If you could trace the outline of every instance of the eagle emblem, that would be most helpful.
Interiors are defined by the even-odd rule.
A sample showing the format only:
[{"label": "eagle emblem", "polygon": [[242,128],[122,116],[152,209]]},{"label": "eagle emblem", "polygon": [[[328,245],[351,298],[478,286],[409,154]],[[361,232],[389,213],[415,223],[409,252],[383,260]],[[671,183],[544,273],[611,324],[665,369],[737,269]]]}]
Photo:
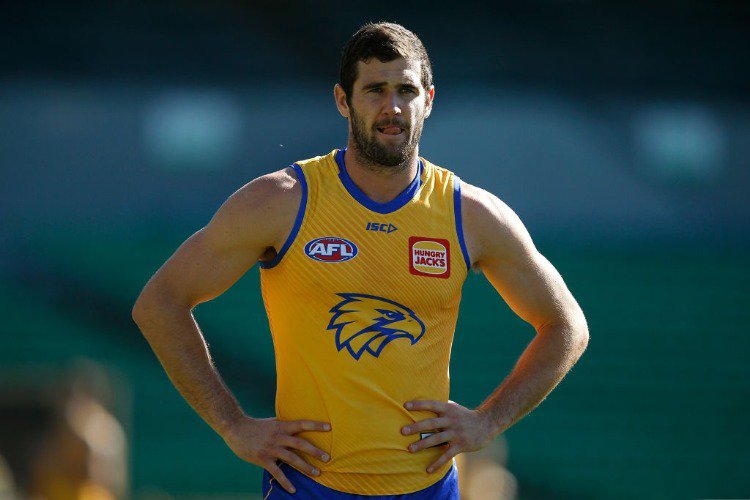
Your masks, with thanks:
[{"label": "eagle emblem", "polygon": [[356,361],[366,352],[377,358],[388,343],[399,338],[407,338],[412,345],[419,341],[425,332],[425,325],[412,310],[405,306],[388,299],[371,295],[354,293],[338,293],[343,299],[330,310],[333,315],[326,330],[335,330],[336,346],[339,352],[345,348]]}]

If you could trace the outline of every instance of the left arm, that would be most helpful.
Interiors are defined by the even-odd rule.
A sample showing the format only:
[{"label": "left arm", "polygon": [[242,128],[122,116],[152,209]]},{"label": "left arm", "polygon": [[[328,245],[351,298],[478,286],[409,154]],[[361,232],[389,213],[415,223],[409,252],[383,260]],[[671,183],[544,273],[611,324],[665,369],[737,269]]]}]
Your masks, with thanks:
[{"label": "left arm", "polygon": [[464,183],[462,187],[462,216],[469,255],[514,312],[534,327],[537,334],[524,351],[510,374],[478,408],[471,410],[453,402],[421,401],[406,402],[407,409],[434,411],[438,417],[417,422],[401,430],[406,435],[438,429],[442,431],[410,445],[410,451],[414,452],[445,442],[449,443],[448,449],[427,469],[432,472],[461,452],[477,450],[485,446],[496,436],[505,431],[535,408],[555,387],[581,356],[587,345],[589,337],[587,324],[583,313],[557,271],[537,250],[521,221],[510,208],[488,192]]}]

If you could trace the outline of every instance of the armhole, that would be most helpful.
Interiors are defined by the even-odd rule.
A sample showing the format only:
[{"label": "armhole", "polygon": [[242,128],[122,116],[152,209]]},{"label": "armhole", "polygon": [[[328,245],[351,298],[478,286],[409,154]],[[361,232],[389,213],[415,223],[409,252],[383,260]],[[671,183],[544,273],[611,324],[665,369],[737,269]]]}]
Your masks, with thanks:
[{"label": "armhole", "polygon": [[458,239],[464,260],[467,267],[467,271],[471,269],[471,263],[465,242],[462,222],[461,201],[461,179],[455,175],[453,177],[454,199],[454,206],[455,226]]},{"label": "armhole", "polygon": [[294,163],[292,166],[301,185],[302,193],[300,203],[294,225],[289,235],[283,245],[281,249],[273,260],[266,262],[259,262],[259,267],[263,269],[269,269],[274,267],[279,264],[294,241],[299,231],[303,221],[306,209],[308,188],[304,174],[301,167]]}]

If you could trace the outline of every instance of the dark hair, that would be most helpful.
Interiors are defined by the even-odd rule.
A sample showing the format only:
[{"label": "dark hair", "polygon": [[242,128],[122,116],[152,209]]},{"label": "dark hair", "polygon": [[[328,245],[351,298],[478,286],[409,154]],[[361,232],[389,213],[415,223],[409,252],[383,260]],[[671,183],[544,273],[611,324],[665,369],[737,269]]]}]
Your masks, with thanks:
[{"label": "dark hair", "polygon": [[425,90],[432,86],[432,70],[429,58],[422,42],[414,33],[398,24],[385,22],[378,23],[369,23],[361,27],[349,40],[343,48],[340,67],[339,83],[345,92],[348,100],[350,101],[354,83],[357,77],[357,65],[359,61],[368,62],[374,57],[383,62],[389,62],[400,57],[419,61],[421,68],[421,82]]}]

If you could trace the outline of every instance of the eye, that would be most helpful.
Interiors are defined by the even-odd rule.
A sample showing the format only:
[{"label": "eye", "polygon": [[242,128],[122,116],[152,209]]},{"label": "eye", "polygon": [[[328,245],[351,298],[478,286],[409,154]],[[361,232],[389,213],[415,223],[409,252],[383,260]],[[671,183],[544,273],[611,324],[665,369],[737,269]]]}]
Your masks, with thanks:
[{"label": "eye", "polygon": [[404,315],[401,313],[402,312],[383,309],[378,309],[377,311],[384,315],[386,318],[390,320],[403,319]]}]

